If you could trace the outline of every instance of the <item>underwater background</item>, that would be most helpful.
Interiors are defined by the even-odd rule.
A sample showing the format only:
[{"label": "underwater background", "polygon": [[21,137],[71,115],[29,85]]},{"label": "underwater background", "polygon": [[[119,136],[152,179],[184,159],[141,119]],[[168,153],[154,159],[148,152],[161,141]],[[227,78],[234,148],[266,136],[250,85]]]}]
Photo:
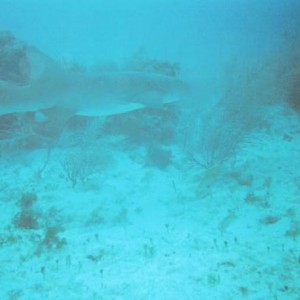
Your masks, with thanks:
[{"label": "underwater background", "polygon": [[0,299],[131,299],[199,300],[253,299],[300,300],[300,8],[300,1],[188,0],[75,0],[28,0],[20,1],[0,0]]}]

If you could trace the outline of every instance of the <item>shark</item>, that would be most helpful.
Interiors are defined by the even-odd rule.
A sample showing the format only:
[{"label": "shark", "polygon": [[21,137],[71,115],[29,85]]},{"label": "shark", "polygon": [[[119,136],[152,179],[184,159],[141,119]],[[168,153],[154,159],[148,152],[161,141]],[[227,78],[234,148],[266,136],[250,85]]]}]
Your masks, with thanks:
[{"label": "shark", "polygon": [[58,108],[69,111],[74,115],[89,116],[106,116],[124,113],[146,107],[162,105],[162,104],[181,100],[188,94],[189,88],[188,84],[184,81],[170,76],[153,73],[130,71],[108,71],[104,72],[86,71],[81,72],[69,70],[63,67],[57,62],[42,52],[32,47],[27,49],[27,58],[31,67],[30,78],[25,84],[16,84],[11,82],[0,80],[0,116],[6,114],[24,112],[37,112],[51,108]]}]

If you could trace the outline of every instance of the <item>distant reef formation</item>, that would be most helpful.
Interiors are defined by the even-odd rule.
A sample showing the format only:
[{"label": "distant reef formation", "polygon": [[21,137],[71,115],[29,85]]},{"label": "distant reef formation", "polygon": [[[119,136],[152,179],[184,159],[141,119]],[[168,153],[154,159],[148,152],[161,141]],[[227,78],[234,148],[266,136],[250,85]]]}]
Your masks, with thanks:
[{"label": "distant reef formation", "polygon": [[16,39],[16,37],[10,32],[6,31],[2,31],[0,34],[0,80],[5,81],[12,83],[19,84],[25,84],[29,82],[30,76],[30,64],[27,57],[27,44]]}]

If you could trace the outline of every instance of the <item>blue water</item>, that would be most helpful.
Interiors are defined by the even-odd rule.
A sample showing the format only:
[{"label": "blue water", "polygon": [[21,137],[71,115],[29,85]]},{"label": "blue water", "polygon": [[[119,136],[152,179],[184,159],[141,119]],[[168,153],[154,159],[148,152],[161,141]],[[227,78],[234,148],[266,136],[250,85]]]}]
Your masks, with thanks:
[{"label": "blue water", "polygon": [[32,1],[26,0],[17,3],[10,1],[1,1],[1,28],[11,30],[20,38],[38,47],[49,54],[59,58],[63,55],[70,55],[76,59],[86,61],[104,59],[121,59],[130,55],[140,47],[144,47],[155,57],[172,60],[183,60],[194,65],[205,61],[213,62],[233,53],[248,52],[255,54],[265,48],[272,47],[284,30],[297,30],[299,26],[298,16],[299,8],[297,1],[253,1],[246,3],[242,1],[151,1],[98,1],[94,0],[82,1]]},{"label": "blue water", "polygon": [[[251,1],[233,0],[105,0],[0,0],[0,299],[43,299],[166,300],[299,299],[300,295],[300,133],[300,1],[256,0]],[[13,82],[14,74],[28,69],[16,61],[21,56],[10,56],[21,44],[12,44],[5,49],[2,32],[8,32],[43,55],[29,62],[31,74],[24,82]]]}]

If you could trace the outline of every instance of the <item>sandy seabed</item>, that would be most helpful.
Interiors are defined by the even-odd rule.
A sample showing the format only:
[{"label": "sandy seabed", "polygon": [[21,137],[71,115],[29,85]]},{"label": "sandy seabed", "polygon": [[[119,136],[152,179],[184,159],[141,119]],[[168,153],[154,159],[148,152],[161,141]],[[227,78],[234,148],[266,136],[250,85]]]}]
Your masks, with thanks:
[{"label": "sandy seabed", "polygon": [[44,170],[48,149],[20,152],[2,160],[1,167],[0,199],[1,219],[0,242],[0,299],[149,299],[183,300],[188,299],[220,300],[239,299],[300,299],[300,175],[300,143],[299,118],[292,116],[285,118],[277,114],[276,126],[255,134],[253,140],[240,150],[236,157],[219,166],[208,169],[203,169],[189,161],[176,146],[169,146],[173,154],[172,165],[162,169],[145,163],[144,152],[138,148],[125,152],[116,147],[117,141],[106,143],[105,163],[73,185],[61,160],[71,149],[53,148]]}]

